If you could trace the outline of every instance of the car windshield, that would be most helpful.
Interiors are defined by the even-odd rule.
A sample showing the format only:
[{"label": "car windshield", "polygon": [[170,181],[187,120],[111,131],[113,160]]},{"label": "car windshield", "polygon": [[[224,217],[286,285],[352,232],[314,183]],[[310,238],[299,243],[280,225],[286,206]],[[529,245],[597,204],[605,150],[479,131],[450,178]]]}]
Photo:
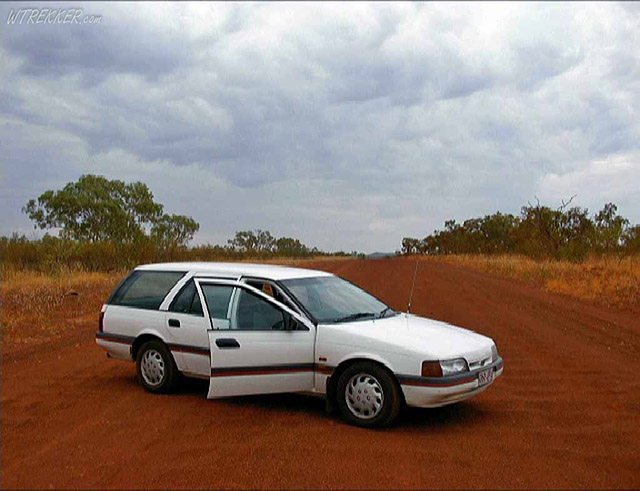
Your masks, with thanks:
[{"label": "car windshield", "polygon": [[296,298],[319,323],[332,323],[388,317],[396,314],[393,310],[370,294],[349,282],[338,277],[332,276],[330,277],[317,277],[285,280],[281,282]]}]

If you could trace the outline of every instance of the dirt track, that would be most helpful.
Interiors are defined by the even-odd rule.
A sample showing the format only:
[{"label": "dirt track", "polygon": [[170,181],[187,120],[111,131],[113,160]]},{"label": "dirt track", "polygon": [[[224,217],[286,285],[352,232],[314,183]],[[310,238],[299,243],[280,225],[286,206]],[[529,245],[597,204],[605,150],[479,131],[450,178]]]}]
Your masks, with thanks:
[{"label": "dirt track", "polygon": [[[336,415],[325,415],[323,401],[296,395],[266,396],[215,401],[205,400],[207,382],[190,381],[174,396],[153,396],[136,385],[134,365],[110,360],[93,344],[97,317],[71,324],[63,342],[33,352],[3,346],[2,375],[2,488],[231,488],[399,488],[404,487],[489,488],[640,488],[640,314],[615,311],[536,290],[514,282],[444,264],[421,262],[412,310],[416,313],[468,327],[494,338],[505,361],[505,373],[488,391],[469,401],[436,410],[405,410],[393,426],[377,432],[346,426]],[[318,262],[315,267],[332,271],[368,289],[397,309],[405,309],[415,263],[403,260]]]}]

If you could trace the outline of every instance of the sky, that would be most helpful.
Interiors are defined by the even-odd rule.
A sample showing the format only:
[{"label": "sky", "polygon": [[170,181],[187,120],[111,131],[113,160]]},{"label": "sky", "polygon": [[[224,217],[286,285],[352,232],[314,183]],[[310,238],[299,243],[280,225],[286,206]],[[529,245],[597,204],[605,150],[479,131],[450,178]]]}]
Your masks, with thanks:
[{"label": "sky", "polygon": [[[30,237],[40,236],[21,209],[27,201],[89,173],[116,179],[145,182],[168,213],[189,214],[201,224],[193,243],[223,244],[239,230],[262,229],[326,250],[391,251],[400,249],[402,237],[424,237],[450,218],[462,220],[499,211],[518,214],[521,206],[536,199],[555,208],[575,194],[573,204],[596,211],[611,200],[632,223],[640,223],[640,3],[632,3],[272,3],[34,3],[0,4],[0,234],[23,233]],[[100,23],[54,24],[7,21],[19,8],[82,9],[82,16],[101,16]]]}]

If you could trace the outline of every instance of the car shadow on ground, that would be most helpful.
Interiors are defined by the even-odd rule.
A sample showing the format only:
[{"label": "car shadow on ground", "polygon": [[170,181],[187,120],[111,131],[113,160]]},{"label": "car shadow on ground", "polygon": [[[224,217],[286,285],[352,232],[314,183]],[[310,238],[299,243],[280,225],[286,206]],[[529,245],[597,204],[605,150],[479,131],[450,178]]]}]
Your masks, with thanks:
[{"label": "car shadow on ground", "polygon": [[[216,402],[231,406],[244,407],[251,407],[269,411],[305,412],[311,414],[324,417],[330,416],[326,413],[324,399],[320,397],[294,393],[284,393],[282,394],[267,394],[224,398],[215,400]],[[183,378],[175,391],[175,395],[193,395],[206,400],[209,386],[208,381],[190,378]]]},{"label": "car shadow on ground", "polygon": [[464,401],[450,405],[434,408],[424,408],[404,407],[393,426],[398,428],[413,429],[421,428],[422,429],[434,429],[451,427],[472,426],[478,425],[491,418],[491,412],[484,409],[480,405],[473,401]]},{"label": "car shadow on ground", "polygon": [[[475,401],[464,401],[454,404],[436,408],[423,408],[403,407],[394,423],[384,431],[390,431],[404,429],[435,429],[477,425],[493,417],[492,413]],[[326,412],[324,398],[301,394],[285,393],[235,397],[220,399],[216,401],[229,406],[240,407],[251,407],[266,411],[304,412],[320,419],[330,420],[345,424],[337,411],[331,414]],[[208,381],[183,377],[175,391],[176,395],[191,395],[206,399],[208,388]]]}]

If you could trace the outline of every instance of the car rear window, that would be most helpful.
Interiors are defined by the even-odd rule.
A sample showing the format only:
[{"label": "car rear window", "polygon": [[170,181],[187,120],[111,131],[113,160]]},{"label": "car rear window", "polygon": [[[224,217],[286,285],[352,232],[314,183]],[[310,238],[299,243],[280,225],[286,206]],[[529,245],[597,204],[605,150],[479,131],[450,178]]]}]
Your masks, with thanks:
[{"label": "car rear window", "polygon": [[109,303],[117,305],[147,309],[157,310],[168,293],[182,276],[184,276],[184,272],[137,271],[134,271],[123,283],[111,299]]}]

